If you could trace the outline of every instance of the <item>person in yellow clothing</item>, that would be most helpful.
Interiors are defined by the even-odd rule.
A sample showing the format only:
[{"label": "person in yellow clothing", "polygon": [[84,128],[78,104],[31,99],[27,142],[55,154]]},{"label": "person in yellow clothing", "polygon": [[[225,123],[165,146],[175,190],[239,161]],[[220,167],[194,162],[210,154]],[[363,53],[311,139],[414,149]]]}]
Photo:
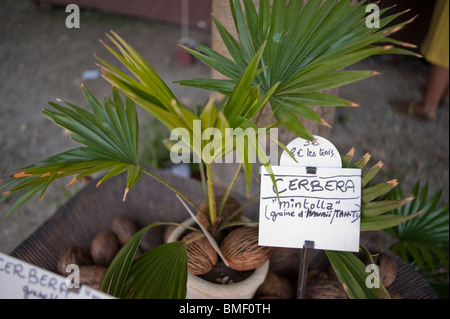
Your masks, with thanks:
[{"label": "person in yellow clothing", "polygon": [[426,91],[420,103],[402,103],[398,105],[393,105],[394,109],[406,115],[423,120],[432,120],[436,118],[436,111],[441,101],[446,98],[448,103],[449,75],[449,0],[437,0],[434,10],[431,24],[427,35],[421,47],[421,52],[426,60],[431,64],[429,78]]}]

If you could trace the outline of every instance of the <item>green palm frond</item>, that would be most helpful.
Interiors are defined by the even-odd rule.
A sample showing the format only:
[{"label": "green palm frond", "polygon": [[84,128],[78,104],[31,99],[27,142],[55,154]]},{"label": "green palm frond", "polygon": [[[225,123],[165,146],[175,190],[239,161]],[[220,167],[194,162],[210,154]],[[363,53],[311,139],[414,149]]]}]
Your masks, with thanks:
[{"label": "green palm frond", "polygon": [[105,97],[104,105],[100,104],[86,88],[82,85],[82,91],[93,113],[87,111],[66,101],[64,106],[52,102],[48,102],[55,110],[44,109],[42,114],[53,122],[71,132],[71,138],[84,146],[52,156],[38,163],[20,169],[12,175],[10,180],[4,183],[0,189],[3,193],[2,201],[16,194],[21,194],[6,215],[10,214],[38,193],[43,197],[47,187],[57,179],[69,176],[75,176],[71,183],[83,177],[99,172],[108,171],[98,184],[127,171],[127,183],[124,198],[130,189],[140,178],[142,170],[138,164],[139,143],[138,145],[139,132],[138,119],[134,103],[129,98],[123,103],[117,89],[113,88],[113,98]]},{"label": "green palm frond", "polygon": [[[421,190],[419,182],[416,182],[410,194],[416,198],[406,205],[392,211],[393,214],[397,214],[403,216],[411,216],[422,210],[423,213],[411,220],[386,230],[390,234],[399,239],[398,243],[394,245],[391,249],[405,260],[409,262],[415,261],[422,270],[426,268],[434,270],[436,266],[436,260],[448,270],[449,264],[449,204],[438,206],[442,195],[442,189],[428,199],[428,184],[427,182]],[[400,187],[388,195],[388,199],[397,200],[403,198],[403,191]]]},{"label": "green palm frond", "polygon": [[184,242],[177,242],[161,245],[146,252],[135,259],[136,253],[144,235],[153,228],[163,225],[162,223],[154,223],[144,228],[137,233],[123,246],[114,259],[108,269],[101,283],[99,290],[116,297],[125,299],[129,298],[138,299],[183,299],[186,295],[187,267],[187,251]]},{"label": "green palm frond", "polygon": [[[368,78],[377,73],[370,71],[343,71],[340,70],[375,54],[414,54],[406,50],[389,45],[375,46],[376,43],[404,44],[388,37],[410,21],[408,21],[385,29],[386,25],[402,14],[388,15],[380,20],[380,29],[371,29],[366,26],[366,14],[363,0],[352,6],[350,0],[309,1],[304,7],[302,1],[294,0],[285,5],[285,0],[274,0],[271,8],[269,0],[261,0],[258,11],[251,0],[243,0],[243,7],[240,0],[230,0],[230,2],[238,38],[234,39],[230,32],[213,16],[213,20],[232,59],[227,58],[212,49],[200,45],[196,51],[186,48],[191,53],[204,63],[229,78],[225,80],[219,79],[194,79],[177,81],[179,84],[207,89],[227,95],[232,93],[233,83],[237,82],[259,49],[265,44],[259,67],[261,71],[254,79],[253,85],[258,86],[264,95],[277,86],[269,99],[275,118],[281,125],[294,132],[297,136],[311,140],[312,136],[299,119],[300,118],[323,124],[327,123],[308,106],[356,106],[356,103],[320,92]],[[380,10],[380,15],[386,15],[390,8]]]},{"label": "green palm frond", "polygon": [[383,162],[379,162],[368,170],[366,167],[372,157],[370,154],[366,154],[360,159],[353,162],[354,152],[354,148],[342,158],[343,168],[356,168],[363,169],[362,181],[361,212],[361,231],[368,231],[386,229],[400,224],[419,215],[422,211],[418,211],[408,216],[397,214],[390,214],[391,211],[404,206],[414,200],[414,197],[403,198],[392,200],[382,198],[398,186],[398,181],[394,180],[373,185],[371,183],[383,166]]},{"label": "green palm frond", "polygon": [[336,274],[350,299],[383,299],[390,298],[389,294],[386,289],[381,283],[379,288],[374,287],[370,288],[368,287],[366,282],[368,275],[366,271],[366,266],[354,253],[339,251],[326,251],[326,254]]}]

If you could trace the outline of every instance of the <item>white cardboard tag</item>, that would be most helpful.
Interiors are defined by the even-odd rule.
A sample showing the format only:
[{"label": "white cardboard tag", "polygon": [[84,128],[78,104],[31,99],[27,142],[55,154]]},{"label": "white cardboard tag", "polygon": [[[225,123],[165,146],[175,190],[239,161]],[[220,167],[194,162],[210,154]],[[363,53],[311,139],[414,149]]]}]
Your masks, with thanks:
[{"label": "white cardboard tag", "polygon": [[20,260],[5,254],[0,253],[0,299],[116,299],[113,297],[86,286],[81,285],[79,288],[69,288],[65,277],[59,275]]},{"label": "white cardboard tag", "polygon": [[[314,249],[359,252],[361,206],[361,169],[342,169],[340,155],[336,152],[326,152],[331,155],[320,164],[337,166],[336,159],[339,159],[339,167],[313,167],[309,161],[307,166],[272,166],[278,190],[278,197],[270,176],[264,166],[261,170],[261,183],[259,229],[259,245],[276,247],[301,248],[309,241],[314,241]],[[320,138],[318,145],[310,145],[304,140],[295,142],[303,147],[295,150],[303,150],[298,154],[307,154],[309,147],[310,155],[315,150],[323,149],[325,139]],[[292,151],[291,144],[287,148]],[[330,164],[326,161],[335,163]]]}]

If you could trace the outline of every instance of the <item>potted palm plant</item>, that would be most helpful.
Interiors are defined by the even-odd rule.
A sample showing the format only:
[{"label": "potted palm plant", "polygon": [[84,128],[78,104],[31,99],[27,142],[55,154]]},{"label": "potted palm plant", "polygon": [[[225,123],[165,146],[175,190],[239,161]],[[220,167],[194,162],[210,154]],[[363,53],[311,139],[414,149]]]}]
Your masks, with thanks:
[{"label": "potted palm plant", "polygon": [[[48,186],[57,179],[72,176],[72,182],[90,174],[106,171],[97,186],[122,173],[128,177],[122,200],[145,173],[170,188],[191,214],[198,227],[183,224],[184,228],[193,233],[148,251],[133,259],[145,232],[163,223],[155,223],[144,228],[125,244],[110,265],[99,290],[121,298],[185,298],[189,271],[209,269],[219,260],[240,271],[251,271],[258,268],[259,284],[264,280],[271,249],[257,245],[257,223],[239,217],[244,206],[236,205],[230,194],[241,169],[245,172],[247,189],[250,189],[252,162],[247,154],[255,152],[261,164],[271,173],[271,163],[257,139],[269,129],[282,126],[303,138],[313,141],[313,136],[304,126],[301,119],[328,124],[308,106],[356,106],[353,102],[320,92],[374,76],[373,71],[346,71],[342,69],[375,54],[413,54],[393,45],[407,45],[391,39],[389,35],[406,25],[408,21],[384,28],[401,14],[388,15],[380,20],[380,29],[369,29],[365,23],[366,11],[362,2],[352,5],[350,0],[309,1],[303,8],[301,1],[274,0],[272,7],[269,0],[261,0],[259,9],[249,0],[229,0],[238,35],[237,40],[213,17],[214,22],[232,58],[231,60],[202,45],[195,50],[184,48],[197,58],[226,76],[227,80],[196,79],[184,80],[178,83],[225,94],[226,98],[222,103],[211,100],[197,113],[182,105],[147,61],[120,36],[113,32],[107,36],[113,45],[101,42],[125,68],[128,73],[97,56],[103,77],[113,85],[112,94],[101,103],[82,85],[82,91],[92,112],[67,102],[63,105],[50,102],[54,110],[44,110],[43,115],[73,133],[71,138],[82,146],[54,156],[35,164],[19,169],[1,187],[4,200],[21,192],[9,214],[37,194],[42,198]],[[139,163],[139,127],[135,103],[146,110],[178,137],[180,143],[170,144],[175,155],[188,151],[192,159],[198,160],[201,169],[205,198],[204,204],[196,203]],[[362,230],[382,229],[396,225],[415,216],[385,215],[388,211],[404,205],[411,199],[383,200],[377,199],[397,186],[397,181],[369,185],[382,165],[378,163],[363,174]],[[386,290],[369,289],[365,285],[365,268],[363,263],[352,253],[326,251],[327,255],[347,293],[352,298],[375,298],[388,296]],[[217,194],[212,177],[212,163],[235,151],[242,159],[235,176],[224,194]],[[343,167],[365,168],[370,158],[370,154],[353,163],[353,150],[343,158]],[[258,124],[258,120],[265,107],[272,107],[271,123]],[[239,143],[229,136],[229,130],[239,131],[245,143]],[[203,139],[207,130],[216,132],[213,139]],[[231,239],[237,230],[244,233]],[[121,93],[127,97],[123,102]]]}]

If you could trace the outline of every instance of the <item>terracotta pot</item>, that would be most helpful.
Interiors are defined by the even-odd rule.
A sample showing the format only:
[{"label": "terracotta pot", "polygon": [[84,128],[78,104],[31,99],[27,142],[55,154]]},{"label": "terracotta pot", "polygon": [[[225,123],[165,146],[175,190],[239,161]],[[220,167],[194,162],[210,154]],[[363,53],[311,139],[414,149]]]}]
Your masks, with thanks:
[{"label": "terracotta pot", "polygon": [[[242,281],[235,283],[226,285],[213,283],[203,279],[201,277],[188,273],[187,286],[187,292],[186,299],[252,299],[259,286],[265,281],[269,268],[269,260],[267,262],[255,270],[249,277]],[[171,233],[167,240],[168,243],[177,241],[186,230],[183,226],[178,226]],[[191,226],[195,224],[195,221],[191,218],[182,223],[184,225]]]}]

